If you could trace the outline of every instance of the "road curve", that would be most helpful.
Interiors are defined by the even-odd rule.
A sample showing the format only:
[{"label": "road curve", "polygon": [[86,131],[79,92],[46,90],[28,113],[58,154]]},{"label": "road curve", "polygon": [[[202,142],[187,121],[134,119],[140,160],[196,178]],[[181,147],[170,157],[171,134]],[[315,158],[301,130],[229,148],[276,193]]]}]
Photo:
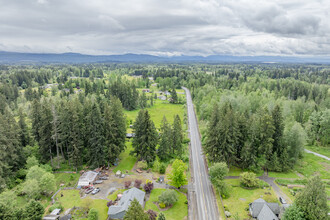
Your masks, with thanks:
[{"label": "road curve", "polygon": [[190,138],[191,156],[191,160],[192,165],[191,170],[193,178],[193,185],[195,193],[195,197],[196,210],[193,211],[198,216],[193,216],[192,219],[203,220],[217,220],[221,218],[219,218],[218,209],[215,196],[213,191],[212,186],[208,177],[207,166],[203,155],[197,120],[194,109],[190,92],[188,89],[183,87],[186,93],[188,118]]}]

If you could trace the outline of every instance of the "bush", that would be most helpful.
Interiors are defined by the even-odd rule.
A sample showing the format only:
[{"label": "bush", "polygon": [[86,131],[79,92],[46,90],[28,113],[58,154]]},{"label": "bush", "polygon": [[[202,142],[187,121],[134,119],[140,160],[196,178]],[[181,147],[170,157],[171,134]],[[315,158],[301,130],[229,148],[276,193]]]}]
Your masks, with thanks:
[{"label": "bush", "polygon": [[240,175],[240,181],[241,185],[243,185],[245,187],[250,188],[254,188],[259,186],[259,180],[257,178],[255,173],[247,172],[245,172]]},{"label": "bush", "polygon": [[53,210],[57,209],[61,209],[63,212],[64,208],[60,202],[55,202],[48,210],[50,214]]},{"label": "bush", "polygon": [[124,185],[126,190],[127,189],[132,185],[130,184],[133,182],[129,181],[125,181]]},{"label": "bush", "polygon": [[140,169],[146,170],[148,167],[148,165],[146,161],[140,161],[137,163],[137,167]]},{"label": "bush", "polygon": [[98,211],[96,209],[92,208],[92,210],[91,208],[88,214],[88,220],[98,220]]},{"label": "bush", "polygon": [[163,209],[164,208],[167,206],[163,203],[159,203],[159,207]]},{"label": "bush", "polygon": [[160,203],[164,203],[167,206],[171,205],[178,201],[178,196],[175,190],[167,190],[165,191],[160,195],[158,199]]},{"label": "bush", "polygon": [[166,170],[166,166],[163,162],[160,166],[159,171],[160,174],[165,174]]},{"label": "bush", "polygon": [[137,178],[134,183],[134,187],[138,188],[138,190],[141,186],[142,182],[142,180],[139,180]]},{"label": "bush", "polygon": [[151,193],[152,189],[153,191],[154,185],[152,182],[147,182],[144,186],[144,189],[146,193]]},{"label": "bush", "polygon": [[147,211],[148,216],[149,214],[149,219],[152,220],[156,220],[157,218],[157,213],[154,211],[150,209]]},{"label": "bush", "polygon": [[156,160],[153,165],[152,171],[155,172],[159,172],[161,164],[160,163],[158,160]]},{"label": "bush", "polygon": [[109,207],[115,204],[115,202],[111,200],[108,202],[107,203],[107,207]]}]

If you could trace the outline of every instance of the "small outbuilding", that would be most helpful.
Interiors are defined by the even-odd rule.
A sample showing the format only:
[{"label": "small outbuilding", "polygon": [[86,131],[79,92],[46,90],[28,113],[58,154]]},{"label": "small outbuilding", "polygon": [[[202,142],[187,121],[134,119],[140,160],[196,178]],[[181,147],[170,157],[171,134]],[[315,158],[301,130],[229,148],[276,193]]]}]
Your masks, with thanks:
[{"label": "small outbuilding", "polygon": [[93,184],[97,177],[98,173],[93,171],[86,171],[88,172],[84,172],[79,179],[78,183],[78,187],[89,186],[87,185]]},{"label": "small outbuilding", "polygon": [[44,220],[57,220],[61,217],[58,215],[53,215],[49,214],[51,215],[47,215],[42,218]]}]

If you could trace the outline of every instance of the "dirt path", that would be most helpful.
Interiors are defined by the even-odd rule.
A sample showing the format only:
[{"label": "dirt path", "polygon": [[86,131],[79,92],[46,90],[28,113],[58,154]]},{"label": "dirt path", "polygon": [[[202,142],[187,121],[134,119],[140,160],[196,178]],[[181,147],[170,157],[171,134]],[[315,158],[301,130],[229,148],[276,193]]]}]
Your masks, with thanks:
[{"label": "dirt path", "polygon": [[315,152],[305,149],[304,150],[305,152],[313,154],[316,156],[320,157],[329,161],[330,161],[330,158],[321,154]]}]

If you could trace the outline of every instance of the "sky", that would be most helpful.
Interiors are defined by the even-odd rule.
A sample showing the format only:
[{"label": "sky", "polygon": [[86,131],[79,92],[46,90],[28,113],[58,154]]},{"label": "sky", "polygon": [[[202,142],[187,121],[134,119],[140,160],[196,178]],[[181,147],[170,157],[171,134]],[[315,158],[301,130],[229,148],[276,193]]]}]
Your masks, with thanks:
[{"label": "sky", "polygon": [[330,0],[0,0],[0,51],[48,53],[60,53],[71,52],[97,55],[135,53],[165,56],[182,55],[247,55],[251,56],[262,55],[305,56],[330,56]]}]

